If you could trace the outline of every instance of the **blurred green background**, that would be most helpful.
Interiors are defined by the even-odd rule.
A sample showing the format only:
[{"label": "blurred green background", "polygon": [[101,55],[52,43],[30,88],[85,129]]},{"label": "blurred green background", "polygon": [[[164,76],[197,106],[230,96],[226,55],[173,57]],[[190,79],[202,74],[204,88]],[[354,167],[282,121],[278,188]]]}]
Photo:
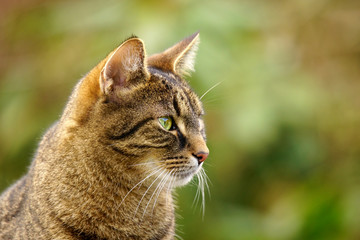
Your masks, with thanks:
[{"label": "blurred green background", "polygon": [[198,239],[260,240],[305,239],[360,239],[360,23],[360,2],[356,0],[292,0],[239,0],[107,1],[89,0],[71,1],[20,0],[16,1],[1,1],[0,10],[0,192],[25,173],[38,142],[47,127],[58,118],[75,83],[124,39],[134,33],[145,41],[148,54],[156,53],[198,30],[201,32],[201,42],[196,64],[196,71],[188,80],[200,96],[216,83],[223,82],[203,98],[206,111],[208,142],[211,153],[205,166],[211,181],[211,196],[207,195],[206,213],[203,220],[199,206],[192,207],[196,187],[188,186],[178,190],[178,232],[185,240]]}]

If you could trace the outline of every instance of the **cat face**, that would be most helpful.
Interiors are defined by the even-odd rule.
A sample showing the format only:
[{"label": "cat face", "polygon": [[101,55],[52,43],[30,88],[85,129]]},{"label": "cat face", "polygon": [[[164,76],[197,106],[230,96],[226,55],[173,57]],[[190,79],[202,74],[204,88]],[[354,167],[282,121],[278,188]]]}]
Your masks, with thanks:
[{"label": "cat face", "polygon": [[101,74],[100,80],[101,88],[105,97],[104,104],[113,110],[106,117],[107,121],[113,123],[106,130],[107,145],[115,152],[127,158],[130,167],[145,169],[148,176],[152,175],[161,179],[166,177],[168,181],[172,181],[172,187],[186,184],[199,172],[209,152],[205,142],[206,138],[204,124],[202,117],[204,113],[201,102],[196,94],[192,91],[187,82],[180,77],[193,66],[193,56],[196,46],[198,39],[198,33],[172,47],[163,53],[155,55],[146,60],[142,42],[137,39],[131,39],[117,49],[107,62]]},{"label": "cat face", "polygon": [[163,98],[160,114],[155,118],[158,126],[155,127],[161,142],[166,143],[163,151],[154,152],[154,158],[159,160],[157,164],[168,171],[174,179],[174,185],[184,185],[199,171],[208,155],[209,151],[205,143],[206,138],[203,119],[203,109],[201,103],[196,95],[187,85],[186,83],[172,74],[165,74],[155,70],[150,70],[153,79],[167,93],[167,97]]}]

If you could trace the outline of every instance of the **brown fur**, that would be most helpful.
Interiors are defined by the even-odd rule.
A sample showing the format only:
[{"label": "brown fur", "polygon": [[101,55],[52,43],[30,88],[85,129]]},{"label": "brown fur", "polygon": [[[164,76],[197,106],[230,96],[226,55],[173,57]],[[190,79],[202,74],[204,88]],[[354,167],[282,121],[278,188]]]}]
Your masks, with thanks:
[{"label": "brown fur", "polygon": [[[181,76],[192,69],[193,60],[187,57],[195,52],[199,37],[197,33],[175,45],[167,51],[147,58],[143,42],[137,38],[130,38],[111,53],[83,78],[76,86],[59,121],[52,126],[42,138],[35,157],[27,174],[3,193],[0,199],[0,239],[168,239],[173,239],[175,230],[174,209],[171,191],[176,186],[186,184],[203,166],[199,156],[207,156],[208,150],[205,143],[205,135],[201,118],[203,113],[202,106],[198,98]],[[161,127],[158,118],[166,116],[172,117],[177,127],[169,131]]]}]

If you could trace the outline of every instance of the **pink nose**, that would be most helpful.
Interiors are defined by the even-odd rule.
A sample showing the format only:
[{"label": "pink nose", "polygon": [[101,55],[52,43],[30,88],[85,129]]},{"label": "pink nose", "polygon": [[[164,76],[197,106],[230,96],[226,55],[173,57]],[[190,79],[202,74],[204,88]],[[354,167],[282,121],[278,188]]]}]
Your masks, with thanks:
[{"label": "pink nose", "polygon": [[209,154],[210,153],[201,152],[199,152],[196,154],[193,155],[197,158],[199,164],[205,161]]}]

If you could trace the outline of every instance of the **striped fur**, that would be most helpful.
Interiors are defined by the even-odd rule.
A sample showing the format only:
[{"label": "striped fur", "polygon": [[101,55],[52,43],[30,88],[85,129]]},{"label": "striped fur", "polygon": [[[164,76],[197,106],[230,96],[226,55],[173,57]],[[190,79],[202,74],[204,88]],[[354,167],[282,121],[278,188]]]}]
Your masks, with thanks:
[{"label": "striped fur", "polygon": [[[144,44],[139,38],[130,38],[111,53],[81,80],[76,86],[59,121],[54,124],[43,137],[27,174],[0,196],[0,239],[152,239],[173,239],[175,235],[174,207],[172,193],[174,187],[185,184],[202,169],[202,162],[197,159],[196,153],[208,153],[202,119],[203,111],[200,100],[179,73],[187,72],[189,66],[193,66],[192,58],[178,59],[189,55],[192,47],[197,45],[198,33],[173,46],[174,50],[155,55],[158,60],[160,55],[169,61],[165,67],[162,61],[147,61]],[[168,131],[159,124],[158,117],[172,117],[176,125],[175,130]],[[177,63],[182,65],[170,67],[175,71],[169,70],[169,65]]]}]

